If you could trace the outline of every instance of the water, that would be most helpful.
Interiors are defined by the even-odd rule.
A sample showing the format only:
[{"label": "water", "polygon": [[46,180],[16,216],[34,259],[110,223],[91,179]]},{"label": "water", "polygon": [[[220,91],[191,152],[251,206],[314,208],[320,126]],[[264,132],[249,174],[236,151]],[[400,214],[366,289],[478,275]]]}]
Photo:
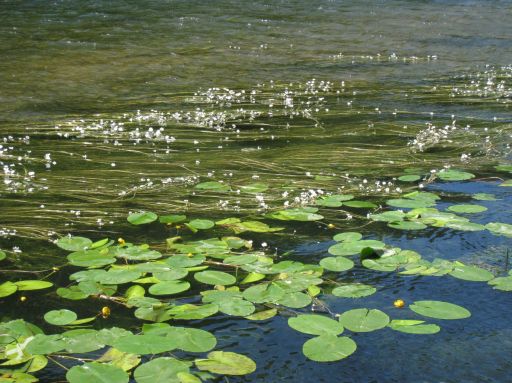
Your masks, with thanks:
[{"label": "water", "polygon": [[[452,202],[468,201],[470,193],[487,192],[502,198],[496,202],[479,202],[490,209],[472,218],[476,223],[509,222],[510,194],[498,186],[493,165],[507,161],[510,151],[512,72],[511,1],[316,1],[212,1],[127,1],[115,3],[96,1],[2,2],[0,8],[0,158],[5,172],[0,190],[0,248],[11,251],[8,268],[38,269],[65,263],[64,254],[48,241],[71,232],[96,239],[121,236],[156,242],[169,236],[167,230],[132,228],[124,221],[129,210],[149,209],[161,214],[184,212],[191,217],[252,216],[268,209],[315,199],[312,191],[348,191],[379,202],[409,187],[392,179],[412,167],[427,172],[450,165],[474,172],[480,181],[429,185]],[[508,293],[496,291],[484,284],[434,277],[403,277],[377,273],[358,267],[349,276],[378,286],[378,294],[357,300],[330,300],[329,305],[340,312],[353,307],[377,307],[397,317],[390,305],[393,300],[440,299],[464,305],[474,314],[470,320],[442,323],[442,332],[434,336],[412,336],[387,330],[355,336],[359,351],[342,362],[319,364],[306,360],[300,349],[307,338],[287,327],[285,316],[257,324],[223,317],[197,324],[214,332],[222,348],[249,354],[259,365],[257,373],[229,381],[364,382],[507,382],[512,342]],[[419,252],[427,259],[457,259],[501,270],[510,240],[485,232],[469,233],[440,228],[404,234],[377,223],[358,229],[369,237]],[[339,228],[333,232],[321,224],[285,224],[286,235],[251,235],[258,249],[266,241],[268,252],[294,250],[292,257],[308,263],[326,256],[332,233],[365,225],[366,221],[328,210],[325,219]],[[243,193],[218,194],[198,191],[192,186],[206,180],[222,180],[236,189],[254,181],[272,185],[263,201]],[[31,301],[25,307],[6,310],[8,315],[38,322],[33,315],[48,310]],[[43,382],[63,379],[57,368],[41,375]],[[135,324],[119,314],[116,322]],[[78,307],[85,315],[90,308]]]}]

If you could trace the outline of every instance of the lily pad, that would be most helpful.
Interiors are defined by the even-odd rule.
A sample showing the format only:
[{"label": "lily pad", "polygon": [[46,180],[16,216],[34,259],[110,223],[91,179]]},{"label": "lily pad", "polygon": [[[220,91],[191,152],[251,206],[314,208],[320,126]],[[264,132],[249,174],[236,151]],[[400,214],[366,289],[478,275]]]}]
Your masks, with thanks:
[{"label": "lily pad", "polygon": [[373,294],[377,291],[375,287],[365,284],[355,283],[353,284],[345,285],[336,287],[332,290],[332,294],[338,297],[352,298],[356,298],[365,297]]},{"label": "lily pad", "polygon": [[495,196],[496,195],[485,193],[477,193],[472,196],[473,199],[485,201],[493,201],[497,200]]},{"label": "lily pad", "polygon": [[494,275],[489,271],[476,266],[472,266],[466,265],[460,263],[455,265],[453,270],[449,274],[454,277],[460,279],[469,281],[486,282],[494,278]]},{"label": "lily pad", "polygon": [[463,213],[468,214],[479,213],[487,210],[487,208],[483,206],[479,205],[471,204],[462,204],[458,205],[453,205],[448,207],[447,209],[453,212],[458,213]]},{"label": "lily pad", "polygon": [[231,352],[217,351],[213,351],[208,354],[206,359],[196,359],[195,363],[198,369],[204,371],[208,371],[216,374],[227,375],[244,375],[252,373],[256,370],[256,363],[251,359],[243,355]]},{"label": "lily pad", "polygon": [[167,224],[171,224],[180,223],[186,221],[187,217],[186,215],[178,215],[174,214],[172,215],[168,215],[160,216],[159,218],[159,222],[162,223]]},{"label": "lily pad", "polygon": [[288,325],[292,328],[300,332],[313,335],[333,335],[335,336],[341,334],[343,331],[343,326],[338,322],[332,319],[325,316],[314,314],[301,314],[296,317],[288,318]]},{"label": "lily pad", "polygon": [[345,206],[356,208],[376,208],[377,206],[376,204],[366,201],[360,201],[353,200],[345,202],[342,204]]},{"label": "lily pad", "polygon": [[281,220],[286,221],[316,221],[325,218],[321,215],[315,213],[319,210],[315,208],[298,208],[292,209],[282,210],[275,212],[267,214],[266,217],[273,219]]},{"label": "lily pad", "polygon": [[113,345],[118,350],[129,353],[142,355],[151,354],[158,354],[176,349],[178,345],[176,341],[169,337],[154,335],[137,335],[129,334],[131,335],[126,335],[114,340]]},{"label": "lily pad", "polygon": [[242,192],[251,193],[262,193],[268,190],[269,187],[268,184],[260,183],[252,183],[254,184],[244,185],[246,186],[241,186],[240,189]]},{"label": "lily pad", "polygon": [[471,179],[475,177],[475,175],[467,172],[450,169],[446,170],[441,170],[438,174],[437,172],[438,176],[441,180],[448,181],[461,181]]},{"label": "lily pad", "polygon": [[485,228],[491,232],[495,234],[502,235],[510,237],[512,237],[512,225],[510,224],[503,223],[497,222],[492,222],[485,225]]},{"label": "lily pad", "polygon": [[44,316],[45,321],[51,324],[61,326],[67,325],[73,322],[77,319],[77,315],[75,312],[65,309],[59,310],[54,310],[47,312]]},{"label": "lily pad", "polygon": [[157,220],[158,219],[158,215],[152,212],[136,212],[138,213],[133,213],[128,216],[127,219],[128,222],[134,225],[139,225],[151,223]]},{"label": "lily pad", "polygon": [[192,231],[203,230],[205,230],[213,228],[215,224],[213,221],[205,219],[195,219],[186,224]]},{"label": "lily pad", "polygon": [[303,354],[309,359],[319,362],[331,362],[343,359],[349,356],[355,352],[357,348],[356,343],[351,339],[347,337],[339,337],[332,335],[321,335],[323,336],[316,337],[305,342],[303,346]]},{"label": "lily pad", "polygon": [[388,326],[393,330],[411,334],[435,334],[440,331],[440,327],[435,324],[427,324],[423,321],[413,320],[392,320]]},{"label": "lily pad", "polygon": [[319,264],[325,269],[331,271],[340,272],[348,270],[354,267],[354,262],[346,257],[338,256],[340,257],[327,257],[322,259]]},{"label": "lily pad", "polygon": [[389,317],[383,312],[377,309],[372,309],[363,308],[359,309],[355,309],[344,312],[339,318],[340,323],[346,328],[354,332],[371,332],[386,327],[389,322]]},{"label": "lily pad", "polygon": [[431,200],[411,199],[399,198],[401,199],[391,199],[386,201],[386,204],[390,206],[401,208],[407,208],[412,209],[430,207],[435,205],[435,202]]},{"label": "lily pad", "polygon": [[389,222],[387,226],[395,229],[404,230],[421,230],[426,228],[427,226],[424,224],[420,222],[414,221],[400,221],[398,222]]},{"label": "lily pad", "polygon": [[405,175],[398,177],[398,180],[404,182],[413,182],[417,181],[421,179],[421,177],[420,175],[416,175],[410,174],[412,175]]},{"label": "lily pad", "polygon": [[112,365],[95,362],[81,364],[83,365],[73,366],[66,374],[66,379],[71,383],[126,383],[130,380],[128,374],[120,368]]},{"label": "lily pad", "polygon": [[165,281],[157,283],[151,286],[148,291],[153,295],[172,295],[181,293],[190,289],[190,283],[185,281],[177,280],[173,280],[169,281]]},{"label": "lily pad", "polygon": [[213,285],[230,285],[236,283],[236,278],[232,275],[225,272],[208,270],[200,272],[194,274],[194,278],[198,281],[202,283]]},{"label": "lily pad", "polygon": [[1,284],[0,285],[0,298],[2,298],[13,294],[18,290],[18,286],[15,284],[11,282],[8,281]]},{"label": "lily pad", "polygon": [[92,244],[91,240],[87,238],[78,236],[67,236],[59,239],[56,243],[57,246],[65,250],[74,252],[86,249]]},{"label": "lily pad", "polygon": [[362,239],[362,234],[357,232],[343,232],[345,233],[341,233],[334,235],[333,239],[338,242],[351,242],[358,241]]},{"label": "lily pad", "polygon": [[162,382],[175,383],[179,383],[178,374],[182,372],[189,373],[189,364],[170,357],[160,357],[138,366],[134,373],[134,378],[137,383],[158,383]]},{"label": "lily pad", "polygon": [[463,307],[451,303],[440,301],[435,301],[426,300],[422,301],[417,301],[409,306],[411,310],[421,315],[434,318],[451,320],[468,318],[472,315],[468,310]]}]

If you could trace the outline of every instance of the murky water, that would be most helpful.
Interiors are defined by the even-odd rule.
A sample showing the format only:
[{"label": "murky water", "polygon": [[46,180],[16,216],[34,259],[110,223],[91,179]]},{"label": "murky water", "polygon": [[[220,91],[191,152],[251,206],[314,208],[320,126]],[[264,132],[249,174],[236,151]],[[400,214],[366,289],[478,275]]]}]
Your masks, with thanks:
[{"label": "murky water", "polygon": [[[69,232],[94,238],[127,236],[161,242],[169,232],[131,228],[126,221],[127,212],[146,208],[161,214],[185,212],[192,217],[248,216],[284,206],[309,203],[320,193],[349,191],[378,203],[411,187],[395,179],[411,167],[427,172],[448,165],[473,171],[480,180],[465,183],[435,184],[427,187],[461,202],[474,192],[494,193],[500,201],[486,203],[490,210],[475,217],[474,222],[510,222],[511,193],[497,186],[493,165],[509,160],[512,125],[512,46],[510,1],[294,1],[120,1],[1,2],[0,7],[0,157],[4,176],[0,188],[0,248],[11,251],[12,268],[39,268],[65,262],[63,255],[50,241]],[[417,337],[390,331],[356,335],[358,352],[342,362],[319,364],[306,360],[300,351],[305,337],[287,327],[285,316],[257,325],[246,321],[222,318],[202,323],[218,337],[220,347],[249,354],[260,366],[250,377],[229,380],[249,382],[508,382],[512,341],[510,293],[495,291],[487,285],[445,278],[385,276],[357,267],[351,276],[378,286],[378,294],[364,299],[328,301],[336,311],[368,305],[388,311],[392,300],[438,299],[460,303],[473,312],[471,320],[444,324],[441,334]],[[484,232],[469,233],[441,228],[403,234],[378,223],[358,229],[370,237],[420,252],[426,259],[443,258],[482,263],[499,271],[511,240]],[[289,224],[284,235],[252,236],[257,246],[265,240],[272,251],[295,250],[292,258],[307,261],[325,257],[333,232],[321,224]],[[366,222],[333,210],[324,215],[340,230],[359,227]],[[199,192],[193,185],[212,179],[230,184],[233,193]],[[253,181],[271,185],[263,198],[235,191]],[[34,304],[7,312],[30,320],[43,309]],[[49,372],[41,380],[55,381],[61,372]]]}]

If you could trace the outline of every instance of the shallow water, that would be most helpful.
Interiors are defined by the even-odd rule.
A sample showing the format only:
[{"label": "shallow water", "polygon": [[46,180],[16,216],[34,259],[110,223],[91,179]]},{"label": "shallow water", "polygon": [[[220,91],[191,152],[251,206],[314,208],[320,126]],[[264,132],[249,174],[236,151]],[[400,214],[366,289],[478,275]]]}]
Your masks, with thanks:
[{"label": "shallow water", "polygon": [[[512,79],[512,1],[251,1],[130,1],[114,2],[96,1],[4,1],[0,6],[0,156],[4,173],[0,191],[0,248],[11,251],[8,268],[36,269],[65,263],[64,253],[48,241],[71,232],[95,239],[124,237],[153,242],[163,241],[170,233],[161,228],[132,228],[126,221],[127,212],[146,208],[161,214],[184,212],[191,217],[249,216],[297,202],[306,204],[321,192],[347,191],[380,203],[414,186],[394,180],[411,167],[426,172],[449,165],[476,173],[478,181],[429,184],[426,189],[444,194],[443,203],[469,201],[470,193],[495,193],[499,201],[477,201],[490,210],[472,216],[472,222],[510,222],[511,194],[492,177],[507,177],[492,167],[510,160]],[[474,314],[467,321],[443,321],[441,334],[417,337],[388,330],[354,336],[359,351],[344,361],[320,364],[305,359],[300,350],[307,337],[287,327],[285,315],[262,323],[222,317],[196,324],[215,333],[222,349],[248,354],[259,364],[256,374],[228,380],[244,382],[503,382],[508,381],[512,340],[510,293],[493,290],[489,285],[441,277],[406,277],[357,268],[339,278],[363,280],[378,287],[378,294],[357,300],[325,298],[330,308],[339,312],[356,307],[375,307],[394,315],[392,300],[439,299],[463,305]],[[504,257],[511,239],[486,232],[464,232],[438,227],[412,232],[392,230],[382,222],[358,229],[368,237],[420,252],[425,259],[443,258],[485,265],[498,273],[506,268]],[[270,253],[294,250],[291,258],[311,263],[327,255],[333,233],[362,226],[366,221],[329,209],[325,221],[337,225],[335,232],[318,223],[286,224],[284,234],[246,236]],[[236,189],[255,181],[272,185],[262,201],[249,194],[198,192],[195,183],[220,179]],[[4,315],[39,322],[33,315],[47,311],[34,301],[18,308],[10,304]],[[42,382],[62,379],[62,370],[54,369],[40,375]],[[135,325],[136,321],[116,315],[117,324]],[[85,316],[91,307],[76,306]],[[58,305],[51,296],[47,306]]]}]

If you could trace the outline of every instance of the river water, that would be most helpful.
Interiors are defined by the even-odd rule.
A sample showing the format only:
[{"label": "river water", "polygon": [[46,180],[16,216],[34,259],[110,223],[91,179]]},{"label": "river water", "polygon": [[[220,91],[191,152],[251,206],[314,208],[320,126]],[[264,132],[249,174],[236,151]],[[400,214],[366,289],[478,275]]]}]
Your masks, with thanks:
[{"label": "river water", "polygon": [[[94,238],[130,236],[141,241],[161,241],[169,235],[160,228],[133,228],[125,221],[129,211],[150,210],[160,214],[185,213],[191,217],[214,218],[257,215],[269,210],[310,201],[318,194],[345,190],[379,203],[411,187],[394,178],[417,169],[425,174],[448,165],[476,173],[476,181],[426,184],[424,188],[444,194],[454,202],[468,200],[469,193],[494,193],[500,200],[480,203],[490,209],[474,217],[473,222],[510,222],[511,194],[499,186],[494,165],[509,161],[512,124],[512,1],[207,1],[90,1],[1,1],[0,6],[0,159],[4,176],[0,186],[0,247],[10,253],[10,268],[28,269],[65,264],[64,254],[50,242],[69,233]],[[262,324],[222,317],[199,324],[216,334],[220,347],[250,355],[258,364],[257,372],[244,378],[228,378],[232,382],[508,382],[512,341],[510,293],[494,290],[485,284],[425,276],[408,278],[371,272],[360,267],[350,277],[378,286],[378,294],[357,300],[325,298],[331,309],[339,311],[367,305],[389,311],[393,300],[436,299],[459,303],[472,311],[471,319],[443,324],[441,334],[417,337],[390,331],[354,335],[359,351],[341,362],[321,364],[307,360],[300,351],[306,337],[288,328],[284,314]],[[383,225],[369,225],[344,213],[330,212],[327,219],[341,231],[357,228],[368,237],[420,252],[427,259],[441,258],[476,263],[499,270],[511,241],[506,237],[436,228],[411,233],[393,230]],[[259,249],[278,252],[293,251],[293,259],[305,262],[325,257],[334,231],[315,223],[286,225],[285,234],[249,236]],[[215,180],[230,184],[233,190],[255,181],[271,185],[264,197],[244,194],[198,192],[195,183]],[[8,316],[30,320],[47,309],[31,303],[23,308],[8,307]],[[40,376],[43,381],[56,381],[62,372],[52,370]]]}]

